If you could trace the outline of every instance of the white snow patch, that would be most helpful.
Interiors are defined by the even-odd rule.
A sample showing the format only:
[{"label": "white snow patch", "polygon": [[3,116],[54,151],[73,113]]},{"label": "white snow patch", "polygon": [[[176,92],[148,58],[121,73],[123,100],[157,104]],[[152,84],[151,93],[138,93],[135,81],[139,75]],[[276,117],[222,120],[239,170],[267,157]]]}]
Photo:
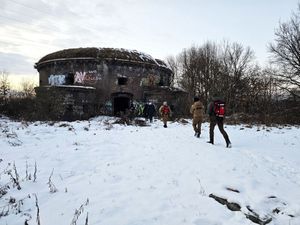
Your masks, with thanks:
[{"label": "white snow patch", "polygon": [[[225,126],[233,144],[231,149],[225,148],[225,142],[217,129],[215,131],[215,145],[207,144],[209,127],[207,123],[203,123],[201,139],[195,138],[190,121],[186,125],[170,122],[167,129],[162,127],[162,122],[158,120],[146,127],[126,126],[112,123],[117,119],[110,117],[97,117],[87,121],[47,123],[41,122],[28,123],[15,122],[2,117],[0,121],[0,188],[11,182],[11,178],[7,173],[10,169],[15,177],[13,165],[15,165],[19,178],[21,190],[12,186],[0,199],[0,207],[7,207],[10,197],[17,201],[23,200],[19,212],[10,207],[8,215],[0,217],[0,224],[23,224],[27,218],[29,224],[37,224],[34,192],[38,197],[41,225],[71,224],[76,209],[84,208],[76,224],[84,224],[88,212],[88,225],[108,224],[119,225],[155,224],[190,225],[229,225],[252,224],[243,213],[249,212],[247,206],[263,217],[272,217],[271,225],[300,224],[300,129],[295,127],[279,129],[274,127],[269,131],[246,128],[240,130],[241,126]],[[233,212],[209,197],[210,192],[228,200],[240,204],[242,212]],[[49,181],[52,170],[51,183],[58,191],[50,194]],[[36,164],[36,182],[32,182]],[[239,193],[227,189],[237,189]],[[279,213],[271,212],[277,208]],[[31,180],[27,179],[30,174]]]}]

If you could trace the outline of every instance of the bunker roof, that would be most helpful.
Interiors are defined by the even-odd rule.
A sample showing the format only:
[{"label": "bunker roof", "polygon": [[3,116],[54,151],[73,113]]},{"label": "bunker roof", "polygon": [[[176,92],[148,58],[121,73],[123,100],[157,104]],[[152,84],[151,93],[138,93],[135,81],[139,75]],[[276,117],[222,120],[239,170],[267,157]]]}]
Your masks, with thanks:
[{"label": "bunker roof", "polygon": [[168,68],[167,66],[162,60],[156,59],[149,55],[135,50],[129,50],[121,48],[103,48],[89,47],[87,48],[80,48],[66,49],[48,54],[39,60],[36,64],[37,65],[48,61],[65,59],[72,58],[84,58],[107,59],[111,59],[129,61],[156,65],[162,67]]}]

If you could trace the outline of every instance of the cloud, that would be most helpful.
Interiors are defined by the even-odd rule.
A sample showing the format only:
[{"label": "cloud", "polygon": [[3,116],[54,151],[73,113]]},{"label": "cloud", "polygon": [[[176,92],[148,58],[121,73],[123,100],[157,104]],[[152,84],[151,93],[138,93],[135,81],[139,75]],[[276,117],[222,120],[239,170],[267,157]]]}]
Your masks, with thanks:
[{"label": "cloud", "polygon": [[[1,5],[0,12],[0,52],[11,53],[11,56],[1,54],[0,62],[10,65],[9,59],[15,62],[9,70],[20,71],[20,69],[14,69],[15,64],[19,68],[23,68],[27,71],[33,70],[31,65],[47,54],[63,49],[81,47],[115,47],[133,49],[149,53],[155,57],[162,58],[167,55],[180,53],[181,49],[189,47],[193,43],[201,44],[207,40],[217,41],[226,38],[234,41],[241,42],[247,46],[255,46],[257,53],[261,52],[264,59],[265,45],[267,39],[272,39],[274,28],[280,14],[284,15],[284,10],[288,17],[292,6],[296,7],[296,3],[280,1],[275,1],[271,8],[267,3],[257,0],[250,4],[243,4],[236,1],[230,3],[218,1],[191,0],[187,2],[182,0],[158,0],[154,1],[144,0],[75,0],[15,0],[3,0]],[[19,67],[16,63],[20,60],[25,65],[30,63],[30,67],[23,66]],[[19,60],[12,60],[13,52]],[[253,9],[256,13],[253,18]]]},{"label": "cloud", "polygon": [[1,5],[1,15],[4,20],[1,20],[0,22],[6,25],[16,25],[25,24],[27,25],[32,24],[41,19],[47,16],[47,12],[49,9],[49,5],[39,0],[32,0],[28,1],[24,0],[26,1],[8,1],[3,5]]},{"label": "cloud", "polygon": [[11,74],[34,74],[37,72],[36,71],[33,66],[34,66],[30,61],[30,59],[25,56],[19,54],[11,53],[6,53],[0,52],[0,69],[1,71],[4,70]]}]

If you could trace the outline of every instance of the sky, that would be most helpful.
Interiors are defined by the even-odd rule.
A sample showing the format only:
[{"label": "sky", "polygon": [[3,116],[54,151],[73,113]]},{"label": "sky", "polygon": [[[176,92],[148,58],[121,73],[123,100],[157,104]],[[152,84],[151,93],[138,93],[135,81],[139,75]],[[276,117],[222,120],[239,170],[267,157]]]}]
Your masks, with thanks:
[{"label": "sky", "polygon": [[164,59],[169,56],[177,56],[184,48],[188,48],[194,45],[200,45],[208,41],[221,42],[225,40],[239,43],[246,47],[250,47],[255,53],[257,62],[263,66],[268,60],[267,44],[274,40],[274,32],[280,22],[288,21],[293,11],[297,9],[298,0],[206,0],[157,0],[153,1],[147,0],[63,0],[0,0],[0,71],[5,70],[16,79],[26,75],[32,75],[38,82],[38,75],[33,66],[41,57],[53,52],[68,48],[89,47],[107,47],[133,49],[149,54],[155,58]]}]

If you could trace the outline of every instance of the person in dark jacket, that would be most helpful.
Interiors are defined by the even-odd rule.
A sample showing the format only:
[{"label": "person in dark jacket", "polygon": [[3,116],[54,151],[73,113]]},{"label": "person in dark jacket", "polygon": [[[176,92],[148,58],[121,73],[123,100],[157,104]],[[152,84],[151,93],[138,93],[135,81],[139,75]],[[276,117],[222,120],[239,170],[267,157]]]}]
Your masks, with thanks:
[{"label": "person in dark jacket", "polygon": [[209,130],[210,137],[210,141],[209,139],[208,143],[214,144],[214,131],[215,125],[218,125],[218,127],[226,142],[226,146],[227,148],[231,148],[231,143],[229,138],[228,135],[224,129],[224,117],[220,117],[215,114],[215,109],[214,111],[215,103],[216,101],[225,102],[219,97],[213,97],[208,106],[207,111],[209,116],[210,122],[210,132]]},{"label": "person in dark jacket", "polygon": [[154,104],[150,101],[145,105],[144,110],[144,114],[147,121],[148,118],[151,123],[153,122],[153,118],[156,112],[156,110]]}]

